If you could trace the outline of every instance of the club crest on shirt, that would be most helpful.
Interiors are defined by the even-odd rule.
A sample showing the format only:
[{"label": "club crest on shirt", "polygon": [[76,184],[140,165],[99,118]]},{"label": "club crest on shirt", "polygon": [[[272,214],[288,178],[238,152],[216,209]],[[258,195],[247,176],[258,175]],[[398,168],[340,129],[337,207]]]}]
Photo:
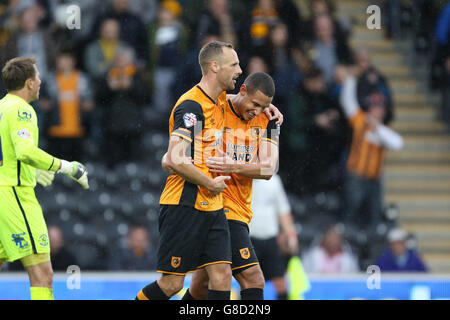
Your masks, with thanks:
[{"label": "club crest on shirt", "polygon": [[196,115],[192,113],[185,113],[183,116],[184,123],[187,129],[188,128],[189,128],[195,125],[196,125],[197,121]]},{"label": "club crest on shirt", "polygon": [[171,261],[171,266],[174,268],[178,268],[180,265],[181,261],[181,257],[178,257],[172,256]]},{"label": "club crest on shirt", "polygon": [[258,126],[254,126],[252,127],[251,128],[251,133],[253,137],[254,138],[258,138],[260,135],[261,128]]},{"label": "club crest on shirt", "polygon": [[241,257],[244,259],[249,259],[250,257],[250,252],[248,248],[248,247],[244,248],[243,248],[239,250],[240,252]]}]

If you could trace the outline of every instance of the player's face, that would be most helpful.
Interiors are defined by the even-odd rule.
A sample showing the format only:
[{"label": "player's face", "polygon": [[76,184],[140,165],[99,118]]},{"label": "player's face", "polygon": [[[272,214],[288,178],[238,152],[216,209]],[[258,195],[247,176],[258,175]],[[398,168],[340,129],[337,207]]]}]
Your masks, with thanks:
[{"label": "player's face", "polygon": [[240,93],[243,97],[242,101],[239,106],[239,111],[240,115],[245,121],[249,121],[259,115],[268,107],[269,107],[272,101],[272,97],[265,96],[265,94],[258,90],[250,94],[246,89],[245,84],[241,88]]},{"label": "player's face", "polygon": [[40,74],[36,66],[35,67],[35,77],[34,79],[30,79],[29,83],[30,95],[30,102],[33,101],[38,100],[39,98],[40,88],[41,82],[40,78]]},{"label": "player's face", "polygon": [[238,57],[236,51],[228,47],[224,47],[220,65],[217,75],[218,81],[224,91],[234,90],[236,83],[236,79],[243,73],[240,66]]}]

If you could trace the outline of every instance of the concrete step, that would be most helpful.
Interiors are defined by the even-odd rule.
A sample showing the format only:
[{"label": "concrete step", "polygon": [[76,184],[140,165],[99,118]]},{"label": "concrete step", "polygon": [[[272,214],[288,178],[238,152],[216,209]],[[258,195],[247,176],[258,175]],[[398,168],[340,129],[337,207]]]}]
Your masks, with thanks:
[{"label": "concrete step", "polygon": [[450,211],[450,200],[447,194],[420,194],[422,195],[412,194],[390,193],[384,195],[384,203],[395,203],[398,207],[401,212],[408,212],[412,210],[417,211],[437,211],[441,212]]},{"label": "concrete step", "polygon": [[423,107],[419,108],[396,108],[394,111],[396,120],[400,121],[423,122],[433,122],[437,119],[437,115],[435,110],[431,108],[426,108]]},{"label": "concrete step", "polygon": [[425,194],[450,194],[450,178],[445,180],[418,180],[413,183],[410,181],[401,180],[393,181],[386,182],[384,186],[385,192],[389,193],[400,194],[414,194],[418,196]]},{"label": "concrete step", "polygon": [[446,127],[444,123],[439,121],[433,121],[427,122],[419,121],[421,122],[409,121],[401,121],[396,119],[393,123],[391,127],[394,130],[403,135],[410,134],[418,135],[419,134],[427,135],[440,134],[446,134]]},{"label": "concrete step", "polygon": [[[411,210],[407,211],[399,211],[399,221],[402,226],[405,223],[450,223],[450,211],[428,210],[430,211],[418,210]],[[446,242],[448,240],[441,240]],[[435,241],[434,239],[429,241]],[[449,245],[450,247],[450,242]]]},{"label": "concrete step", "polygon": [[426,98],[424,93],[414,93],[410,94],[400,93],[396,93],[393,95],[393,99],[396,106],[398,105],[405,106],[411,106],[426,105]]},{"label": "concrete step", "polygon": [[410,79],[411,75],[409,68],[405,65],[400,64],[402,65],[393,66],[381,64],[382,65],[377,65],[376,67],[382,74],[388,78],[388,82],[390,83],[391,79],[401,78],[405,78]]},{"label": "concrete step", "polygon": [[450,254],[450,240],[428,240],[422,239],[422,240],[418,242],[418,248],[420,252],[425,253],[448,254]]},{"label": "concrete step", "polygon": [[439,151],[437,150],[450,151],[450,136],[442,134],[443,135],[404,135],[403,137],[404,145],[402,150],[410,152],[415,151]]},{"label": "concrete step", "polygon": [[386,163],[384,168],[385,176],[387,177],[391,176],[394,177],[397,175],[409,175],[410,179],[418,177],[427,176],[433,179],[441,180],[450,177],[450,163],[439,164],[439,165],[424,163],[426,164],[416,163],[411,163],[407,162],[398,164]]},{"label": "concrete step", "polygon": [[386,153],[385,160],[385,164],[402,164],[406,162],[413,164],[432,164],[430,165],[439,164],[446,164],[450,163],[450,151],[441,150],[427,151],[415,151],[401,150],[399,151],[390,151]]},{"label": "concrete step", "polygon": [[427,267],[428,267],[430,273],[435,274],[449,274],[450,272],[450,264],[449,262],[445,260],[446,261],[432,261],[427,263]]},{"label": "concrete step", "polygon": [[[450,222],[442,222],[438,224],[432,222],[425,223],[427,222],[409,222],[407,223],[402,223],[402,228],[409,232],[419,235],[422,233],[426,234],[427,238],[434,237],[435,234],[439,238],[444,238],[444,240],[440,239],[440,241],[447,241],[448,239],[450,245]],[[441,237],[438,236],[441,235]]]},{"label": "concrete step", "polygon": [[366,48],[370,50],[370,52],[380,52],[387,51],[391,52],[395,51],[395,48],[393,43],[391,40],[382,38],[381,38],[378,34],[376,39],[372,38],[374,37],[369,38],[361,37],[352,37],[349,39],[349,43],[353,48],[357,48],[361,47]]}]

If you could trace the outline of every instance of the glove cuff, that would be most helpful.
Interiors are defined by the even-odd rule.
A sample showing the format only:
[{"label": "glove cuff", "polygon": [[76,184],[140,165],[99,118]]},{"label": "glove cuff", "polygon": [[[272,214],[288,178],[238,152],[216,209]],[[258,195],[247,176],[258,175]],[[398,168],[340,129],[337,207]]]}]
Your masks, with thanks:
[{"label": "glove cuff", "polygon": [[61,158],[61,166],[59,170],[57,172],[58,174],[62,174],[71,175],[73,170],[73,167],[71,163],[65,160],[62,160]]}]

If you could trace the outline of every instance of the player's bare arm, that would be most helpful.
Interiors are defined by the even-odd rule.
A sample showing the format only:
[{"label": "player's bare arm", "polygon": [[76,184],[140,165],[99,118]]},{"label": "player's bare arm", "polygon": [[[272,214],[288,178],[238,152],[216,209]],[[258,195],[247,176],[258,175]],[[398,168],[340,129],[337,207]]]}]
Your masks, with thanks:
[{"label": "player's bare arm", "polygon": [[172,171],[184,179],[189,182],[206,188],[214,195],[220,194],[227,186],[225,181],[231,178],[228,176],[220,176],[213,179],[204,174],[193,165],[191,158],[186,156],[186,151],[190,146],[190,142],[177,136],[172,136],[169,142],[169,145],[166,157],[163,161],[163,167],[169,173]]},{"label": "player's bare arm", "polygon": [[206,163],[211,172],[225,174],[235,173],[249,178],[258,179],[264,179],[268,180],[276,173],[278,160],[278,145],[263,139],[260,144],[256,161],[249,163],[239,163],[231,158],[223,152],[219,152],[219,156],[207,158]]}]

